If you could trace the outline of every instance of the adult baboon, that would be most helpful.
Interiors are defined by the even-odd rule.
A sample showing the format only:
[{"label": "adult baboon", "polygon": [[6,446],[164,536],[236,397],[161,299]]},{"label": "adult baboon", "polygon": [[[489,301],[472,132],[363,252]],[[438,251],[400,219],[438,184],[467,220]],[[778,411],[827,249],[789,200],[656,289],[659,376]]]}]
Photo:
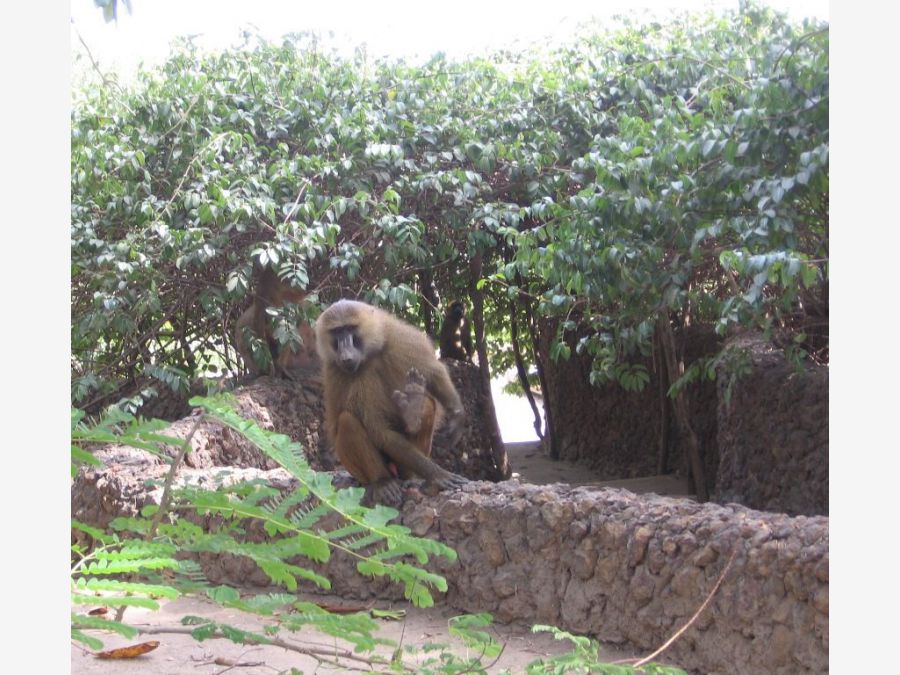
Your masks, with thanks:
[{"label": "adult baboon", "polygon": [[362,302],[341,299],[323,312],[316,323],[316,344],[323,367],[326,429],[339,460],[360,483],[371,487],[374,501],[396,503],[401,499],[399,480],[415,475],[442,489],[455,488],[467,482],[465,478],[441,468],[430,459],[433,430],[445,415],[452,438],[457,443],[462,431],[464,411],[462,403],[444,365],[436,358],[431,341],[424,333],[383,310]]},{"label": "adult baboon", "polygon": [[[283,376],[290,378],[293,372],[299,369],[309,369],[317,364],[314,329],[307,323],[302,321],[297,324],[296,329],[302,341],[301,347],[295,351],[291,346],[282,345],[273,334],[272,323],[267,311],[268,307],[282,307],[288,303],[300,305],[306,298],[306,291],[291,286],[279,278],[273,269],[266,267],[259,272],[253,303],[240,316],[235,325],[235,343],[247,369],[254,375],[266,374]],[[258,339],[264,340],[270,355],[270,362],[268,368],[261,368],[254,357],[251,342],[254,336]]]}]

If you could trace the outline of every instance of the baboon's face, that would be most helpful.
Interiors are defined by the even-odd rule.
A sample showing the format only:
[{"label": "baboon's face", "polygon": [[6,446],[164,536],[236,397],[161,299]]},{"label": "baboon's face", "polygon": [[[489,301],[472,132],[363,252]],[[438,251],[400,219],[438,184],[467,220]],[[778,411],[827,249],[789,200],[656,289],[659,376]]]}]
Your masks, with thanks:
[{"label": "baboon's face", "polygon": [[333,363],[346,373],[351,374],[356,373],[365,360],[365,354],[362,338],[359,334],[356,325],[345,325],[333,328],[329,331],[333,356]]}]

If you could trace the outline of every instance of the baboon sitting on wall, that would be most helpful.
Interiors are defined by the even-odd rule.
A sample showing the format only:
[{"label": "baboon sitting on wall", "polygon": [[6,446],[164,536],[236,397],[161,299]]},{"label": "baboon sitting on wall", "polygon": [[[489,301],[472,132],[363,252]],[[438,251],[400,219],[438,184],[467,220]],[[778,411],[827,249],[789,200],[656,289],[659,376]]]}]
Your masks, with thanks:
[{"label": "baboon sitting on wall", "polygon": [[330,306],[316,322],[316,342],[323,369],[326,429],[340,462],[361,484],[369,486],[375,502],[398,503],[401,498],[399,479],[418,476],[441,489],[455,488],[467,482],[465,478],[441,468],[430,459],[433,431],[445,415],[453,442],[458,442],[462,431],[464,412],[463,405],[444,365],[436,358],[431,341],[423,332],[380,309],[362,302],[342,300]]}]

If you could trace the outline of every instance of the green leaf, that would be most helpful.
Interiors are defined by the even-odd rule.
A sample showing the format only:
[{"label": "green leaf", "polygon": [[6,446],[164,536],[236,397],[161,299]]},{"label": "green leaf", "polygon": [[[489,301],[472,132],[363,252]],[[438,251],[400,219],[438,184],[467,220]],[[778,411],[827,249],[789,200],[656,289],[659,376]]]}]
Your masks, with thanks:
[{"label": "green leaf", "polygon": [[102,641],[86,634],[79,630],[72,628],[71,631],[71,636],[72,640],[83,643],[90,649],[97,651],[102,650],[103,646],[104,646]]},{"label": "green leaf", "polygon": [[73,629],[95,629],[115,632],[129,639],[135,637],[140,633],[137,629],[117,621],[99,618],[87,615],[72,614],[71,623]]}]

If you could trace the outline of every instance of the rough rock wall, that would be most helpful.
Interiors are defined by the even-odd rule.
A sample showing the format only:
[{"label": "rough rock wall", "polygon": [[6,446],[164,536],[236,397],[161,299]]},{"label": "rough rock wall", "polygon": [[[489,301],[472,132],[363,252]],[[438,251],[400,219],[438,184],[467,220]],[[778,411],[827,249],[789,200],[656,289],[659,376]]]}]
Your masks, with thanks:
[{"label": "rough rock wall", "polygon": [[[646,366],[651,379],[641,392],[628,392],[617,385],[594,386],[590,384],[591,358],[573,353],[570,359],[554,362],[549,358],[550,344],[555,332],[554,325],[542,325],[540,337],[542,357],[549,366],[547,374],[548,400],[560,451],[560,459],[585,462],[604,478],[629,478],[656,474],[662,418],[658,376],[649,357],[638,361]],[[716,387],[712,382],[694,382],[687,390],[689,410],[703,453],[708,489],[712,491],[717,469],[716,434]],[[679,338],[686,362],[713,353],[719,347],[712,329],[696,326]],[[670,414],[670,444],[666,472],[687,473],[683,447],[679,440],[674,418]],[[571,346],[577,341],[573,335]]]},{"label": "rough rock wall", "polygon": [[[799,372],[786,361],[782,353],[757,334],[750,333],[728,340],[728,346],[743,355],[752,372],[733,381],[727,370],[721,368],[716,383],[696,382],[687,389],[689,412],[701,444],[708,487],[713,500],[722,503],[737,502],[753,508],[799,515],[828,515],[828,368],[812,365]],[[627,392],[616,386],[593,387],[589,383],[590,359],[573,355],[569,361],[557,361],[548,375],[548,394],[562,459],[585,462],[608,478],[626,478],[656,474],[661,416],[657,379],[650,360],[645,362],[652,379],[642,392]],[[686,362],[713,352],[719,347],[714,335],[702,329],[693,329],[681,340]],[[668,470],[685,475],[687,471],[679,435],[671,419]],[[542,330],[542,351],[548,355],[552,329]]]},{"label": "rough rock wall", "polygon": [[[810,366],[799,372],[787,362],[780,351],[772,347],[759,335],[746,334],[728,341],[728,349],[737,350],[752,364],[752,372],[732,382],[725,371],[720,371],[718,382],[718,443],[720,459],[714,497],[719,502],[734,501],[755,508],[798,515],[828,514],[828,410],[828,367]],[[726,394],[730,387],[730,399]]]},{"label": "rough rock wall", "polygon": [[[698,619],[660,659],[700,673],[821,673],[828,669],[828,519],[758,512],[736,505],[722,506],[648,495],[640,497],[622,489],[523,485],[510,481],[502,483],[474,482],[458,491],[429,496],[412,492],[402,507],[401,521],[417,535],[435,538],[457,550],[458,562],[435,558],[429,566],[446,577],[449,587],[444,602],[461,611],[490,611],[500,622],[548,623],[609,642],[627,643],[649,653],[682,627],[703,603],[735,554],[722,584]],[[146,501],[158,501],[160,495],[143,486],[149,467],[130,465],[126,490],[117,496],[115,484],[95,473],[80,476],[81,504],[106,502],[112,509],[134,514]],[[400,600],[403,591],[383,579],[373,580],[359,576],[353,560],[337,554],[320,570],[333,582],[333,591],[344,598]],[[266,586],[270,581],[251,561],[228,554],[202,556],[200,561],[210,582]],[[231,469],[230,479],[261,477],[274,486],[288,490],[293,483],[284,470]],[[203,484],[217,470],[185,470],[181,479]],[[245,529],[250,540],[261,541],[267,536],[256,523]],[[207,528],[218,524],[215,516],[192,517]],[[104,525],[83,511],[72,515],[95,525]]]},{"label": "rough rock wall", "polygon": [[[105,528],[116,516],[135,516],[148,499],[158,499],[162,488],[151,490],[143,484],[152,480],[162,483],[170,466],[150,453],[130,447],[111,444],[91,451],[106,465],[102,468],[82,467],[74,479],[71,491],[71,516],[76,519]],[[335,460],[322,428],[321,378],[311,377],[302,383],[263,377],[234,392],[236,410],[242,417],[255,421],[262,429],[278,431],[301,443],[310,466],[317,470],[329,470],[335,467]],[[194,475],[200,486],[214,487],[212,476],[221,473],[239,473],[244,468],[271,470],[278,465],[240,434],[212,420],[198,421],[198,410],[190,416],[174,422],[159,433],[182,440],[191,435],[191,450],[185,457],[185,466],[178,475]],[[179,448],[170,446],[161,449],[174,458]],[[74,541],[85,541],[83,533],[72,531]]]},{"label": "rough rock wall", "polygon": [[[629,643],[647,652],[658,646],[695,613],[712,589],[733,550],[737,554],[723,584],[705,611],[664,657],[702,673],[794,673],[827,671],[828,627],[828,519],[758,512],[736,505],[721,506],[653,496],[637,496],[623,490],[479,482],[455,492],[429,496],[411,493],[403,506],[401,519],[415,534],[437,538],[458,551],[458,562],[433,561],[434,569],[446,576],[450,587],[444,601],[463,611],[491,611],[499,620],[550,623],[608,641]],[[107,463],[106,469],[81,469],[72,487],[72,517],[102,528],[116,515],[135,515],[145,503],[159,502],[160,490],[149,487],[146,480],[164,476],[166,466],[146,452],[109,445],[98,453]],[[292,479],[233,433],[214,424],[202,423],[193,436],[188,466],[178,475],[193,484],[210,485],[224,473],[232,480],[262,477],[273,485],[289,489]],[[296,384],[262,379],[235,393],[240,413],[305,442],[308,448],[320,448],[317,381]],[[382,580],[376,582],[357,576],[353,561],[336,555],[323,571],[333,580],[335,592],[347,597],[400,598],[401,590]],[[267,578],[250,562],[225,554],[200,560],[212,582],[268,584]],[[174,423],[167,432],[184,438],[194,426],[195,417]],[[265,537],[261,527],[248,527],[250,538]],[[310,461],[324,465],[320,453],[313,453]],[[468,410],[472,399],[461,389]],[[338,481],[350,482],[342,472]]]}]

